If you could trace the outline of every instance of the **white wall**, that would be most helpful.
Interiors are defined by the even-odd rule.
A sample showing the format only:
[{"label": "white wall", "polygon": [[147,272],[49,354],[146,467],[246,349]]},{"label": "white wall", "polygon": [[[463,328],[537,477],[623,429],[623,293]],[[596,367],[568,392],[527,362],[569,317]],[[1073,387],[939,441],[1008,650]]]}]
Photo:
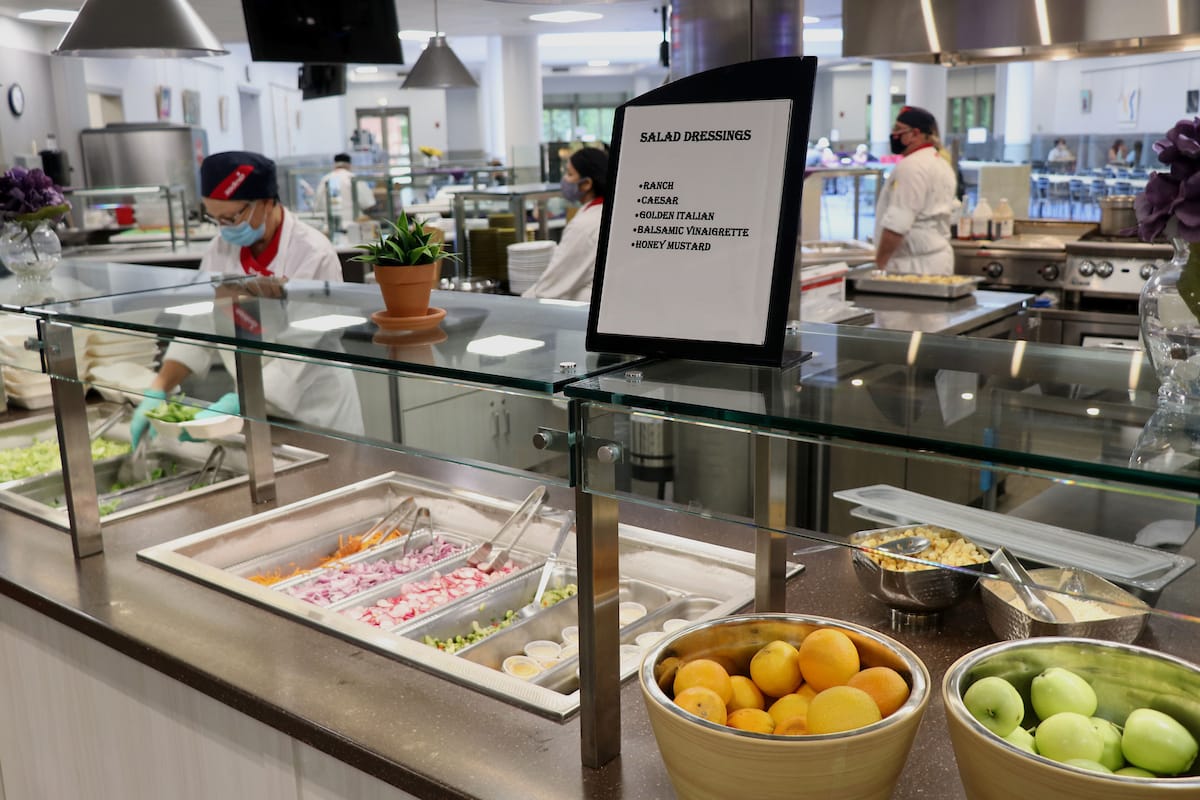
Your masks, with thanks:
[{"label": "white wall", "polygon": [[[47,134],[53,132],[61,141],[63,132],[58,129],[50,64],[40,26],[23,23],[7,17],[0,17],[0,64],[3,68],[0,72],[0,160],[6,170],[15,155],[20,154],[36,157],[33,141],[39,150],[45,147]],[[7,99],[12,84],[20,84],[25,97],[25,111],[19,118],[10,112]]]},{"label": "white wall", "polygon": [[487,149],[484,128],[484,118],[479,89],[455,89],[446,91],[446,119],[447,151],[482,151]]}]

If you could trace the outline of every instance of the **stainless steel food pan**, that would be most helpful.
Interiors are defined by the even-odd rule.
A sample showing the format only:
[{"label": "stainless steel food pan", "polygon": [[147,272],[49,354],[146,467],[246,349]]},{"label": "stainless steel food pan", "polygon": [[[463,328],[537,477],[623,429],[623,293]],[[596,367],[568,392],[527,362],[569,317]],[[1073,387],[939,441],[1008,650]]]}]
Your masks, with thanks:
[{"label": "stainless steel food pan", "polygon": [[950,284],[943,284],[916,282],[871,277],[871,273],[857,275],[851,274],[846,278],[853,282],[855,290],[861,292],[890,294],[943,299],[955,299],[974,293],[982,278],[977,276],[957,276],[966,280]]}]

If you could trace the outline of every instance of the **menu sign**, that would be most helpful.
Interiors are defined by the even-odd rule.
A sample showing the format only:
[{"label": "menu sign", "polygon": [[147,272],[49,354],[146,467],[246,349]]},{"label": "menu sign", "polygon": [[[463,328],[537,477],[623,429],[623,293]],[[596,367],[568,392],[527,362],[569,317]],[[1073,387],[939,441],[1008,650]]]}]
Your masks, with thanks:
[{"label": "menu sign", "polygon": [[617,109],[610,166],[610,193],[606,198],[588,334],[588,349],[780,365],[795,250],[815,60],[808,57],[750,62],[695,75],[653,91]]}]

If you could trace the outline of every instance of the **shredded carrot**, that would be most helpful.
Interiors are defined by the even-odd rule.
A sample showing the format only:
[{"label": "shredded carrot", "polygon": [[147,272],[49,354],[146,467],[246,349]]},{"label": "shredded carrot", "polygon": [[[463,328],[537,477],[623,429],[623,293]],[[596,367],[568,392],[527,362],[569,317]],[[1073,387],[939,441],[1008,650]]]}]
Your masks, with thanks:
[{"label": "shredded carrot", "polygon": [[[398,529],[394,529],[381,537],[376,534],[368,545],[364,543],[365,535],[339,536],[339,546],[333,553],[321,559],[316,566],[317,568],[333,566],[346,557],[356,554],[376,544],[380,544],[403,535],[408,532],[403,532]],[[291,573],[285,575],[281,568],[277,567],[272,570],[249,576],[248,579],[265,586],[269,586],[274,584],[309,572],[310,570],[290,564],[293,568]]]}]

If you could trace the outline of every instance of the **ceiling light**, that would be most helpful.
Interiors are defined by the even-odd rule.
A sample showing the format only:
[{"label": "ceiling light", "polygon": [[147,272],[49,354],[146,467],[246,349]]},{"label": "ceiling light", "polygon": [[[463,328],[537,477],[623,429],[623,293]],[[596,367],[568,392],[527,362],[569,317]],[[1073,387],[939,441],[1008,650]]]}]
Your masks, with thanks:
[{"label": "ceiling light", "polygon": [[290,326],[294,328],[319,332],[326,332],[338,329],[350,327],[368,322],[365,317],[340,314],[329,314],[303,320],[295,321]]},{"label": "ceiling light", "polygon": [[85,0],[77,18],[52,54],[61,55],[126,58],[133,57],[165,58],[228,55],[218,39],[186,0]]},{"label": "ceiling light", "polygon": [[37,10],[19,13],[18,18],[22,20],[35,22],[64,23],[70,24],[76,20],[79,11],[61,9],[45,8]]},{"label": "ceiling light", "polygon": [[608,60],[590,60],[586,63],[591,67],[605,67],[609,66],[611,62]]},{"label": "ceiling light", "polygon": [[355,74],[375,74],[379,72],[379,68],[376,66],[359,66],[354,69]]},{"label": "ceiling light", "polygon": [[387,97],[379,97],[376,102],[379,106],[384,107],[388,106],[388,101]]},{"label": "ceiling light", "polygon": [[819,17],[808,15],[804,15],[802,19],[804,24],[816,24],[821,21]]},{"label": "ceiling light", "polygon": [[479,355],[499,357],[503,357],[541,348],[545,346],[545,341],[503,335],[496,335],[469,342],[466,347],[467,352]]},{"label": "ceiling light", "polygon": [[971,392],[964,392],[960,394],[961,399],[969,401],[975,399],[975,394]]},{"label": "ceiling light", "polygon": [[439,35],[445,36],[444,32],[437,32],[430,30],[401,30],[398,34],[398,38],[404,41],[408,41],[427,42],[432,36]]},{"label": "ceiling light", "polygon": [[1098,407],[1088,407],[1085,412],[1090,416],[1096,416],[1100,415],[1101,411]]},{"label": "ceiling light", "polygon": [[601,19],[604,15],[592,12],[568,11],[558,11],[531,15],[529,19],[536,22],[567,23],[580,22]]},{"label": "ceiling light", "polygon": [[900,94],[900,88],[896,85],[891,85],[889,88],[890,94],[895,95]]},{"label": "ceiling light", "polygon": [[[402,88],[474,88],[479,85],[474,78],[449,46],[444,35],[438,34],[430,38],[427,45],[403,82]],[[435,30],[439,30],[437,8],[437,0],[434,0],[434,14]]]},{"label": "ceiling light", "polygon": [[860,378],[855,378],[851,380],[851,385],[856,387],[860,387],[864,385],[865,381]]}]

